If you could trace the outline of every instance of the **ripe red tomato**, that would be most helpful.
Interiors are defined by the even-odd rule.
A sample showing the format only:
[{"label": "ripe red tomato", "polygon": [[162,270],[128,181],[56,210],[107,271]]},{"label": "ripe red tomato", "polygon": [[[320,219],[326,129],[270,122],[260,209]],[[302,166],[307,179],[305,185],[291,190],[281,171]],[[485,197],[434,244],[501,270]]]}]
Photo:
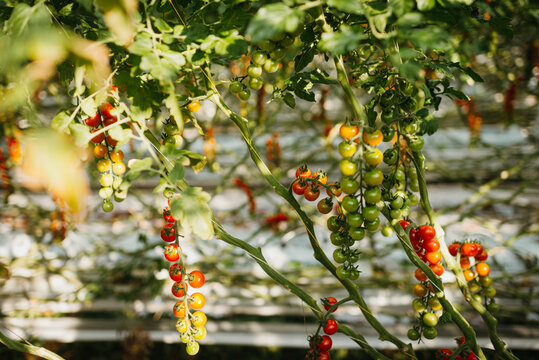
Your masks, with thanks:
[{"label": "ripe red tomato", "polygon": [[427,280],[427,276],[426,275],[421,269],[417,268],[414,273],[415,278],[419,281],[422,282]]},{"label": "ripe red tomato", "polygon": [[113,146],[113,147],[117,145],[118,141],[110,136],[111,135],[107,135],[106,140],[108,145]]},{"label": "ripe red tomato", "polygon": [[293,183],[292,188],[293,192],[298,195],[303,195],[308,185],[306,182],[302,185],[300,181],[301,180],[297,180]]},{"label": "ripe red tomato", "polygon": [[408,221],[404,220],[400,220],[399,223],[404,230],[408,229],[407,228],[411,223]]},{"label": "ripe red tomato", "polygon": [[348,125],[342,124],[339,131],[341,137],[345,139],[345,140],[349,140],[353,137],[354,137],[359,133],[359,129],[358,126],[354,125]]},{"label": "ripe red tomato", "polygon": [[[337,303],[337,302],[336,298],[332,297],[328,297],[325,299],[327,302],[327,304],[324,304],[324,307],[327,312],[333,304]],[[337,310],[338,306],[334,308],[332,312],[335,312]]]},{"label": "ripe red tomato", "polygon": [[169,209],[168,207],[163,210],[163,217],[165,221],[169,223],[173,223],[175,220],[172,215],[170,208]]},{"label": "ripe red tomato", "polygon": [[440,247],[440,244],[438,240],[436,239],[432,239],[423,242],[423,247],[426,251],[427,252],[431,252],[438,251]]},{"label": "ripe red tomato", "polygon": [[435,263],[437,264],[430,264],[429,266],[434,273],[438,276],[441,276],[444,272],[445,271],[444,266],[439,263]]},{"label": "ripe red tomato", "polygon": [[339,183],[332,183],[327,185],[329,185],[329,188],[325,190],[328,196],[333,196],[338,197],[342,194],[342,190]]},{"label": "ripe red tomato", "polygon": [[448,248],[449,252],[452,256],[456,256],[457,255],[459,250],[461,246],[461,244],[459,243],[452,243]]},{"label": "ripe red tomato", "polygon": [[323,328],[323,330],[326,334],[331,335],[335,334],[338,330],[338,324],[335,320],[330,318],[331,319],[327,319],[327,323],[326,324]]},{"label": "ripe red tomato", "polygon": [[107,117],[103,119],[103,123],[104,127],[111,125],[117,122],[117,117],[115,116],[111,117]]},{"label": "ripe red tomato", "polygon": [[175,263],[171,265],[169,269],[169,274],[170,278],[176,282],[180,282],[182,280],[183,276],[183,268],[180,264],[176,263]]},{"label": "ripe red tomato", "polygon": [[487,254],[486,250],[483,250],[476,255],[475,254],[475,259],[478,261],[482,262],[486,260],[487,260],[488,256],[488,252]]},{"label": "ripe red tomato", "polygon": [[[419,231],[415,228],[411,228],[409,234],[409,236],[410,242],[415,243],[419,243],[421,242],[421,238],[419,234]],[[401,225],[402,227],[402,224]],[[403,227],[404,229],[404,226]],[[405,229],[406,231],[406,228]]]},{"label": "ripe red tomato", "polygon": [[194,288],[200,288],[205,282],[205,278],[202,272],[198,270],[195,270],[189,273],[189,285]]},{"label": "ripe red tomato", "polygon": [[461,251],[462,255],[470,257],[475,257],[473,256],[477,255],[478,251],[477,247],[475,243],[466,243],[462,245]]},{"label": "ripe red tomato", "polygon": [[320,343],[318,343],[318,348],[322,351],[328,351],[330,350],[332,346],[332,342],[331,337],[327,335],[323,335]]},{"label": "ripe red tomato", "polygon": [[182,283],[177,281],[177,282],[174,283],[171,290],[172,290],[172,294],[177,297],[183,297],[188,289],[188,285],[184,283],[183,285]]},{"label": "ripe red tomato", "polygon": [[179,253],[178,246],[175,244],[170,244],[166,246],[165,245],[164,255],[166,259],[167,260],[171,262],[177,261],[179,258]]},{"label": "ripe red tomato", "polygon": [[175,241],[175,228],[173,223],[169,223],[165,224],[161,231],[161,237],[164,241],[168,242],[172,242]]},{"label": "ripe red tomato", "polygon": [[430,240],[434,238],[436,234],[436,232],[433,226],[429,225],[423,225],[419,227],[419,232],[422,239],[426,240]]},{"label": "ripe red tomato", "polygon": [[466,256],[461,255],[460,262],[461,268],[463,269],[467,269],[471,266],[469,258]]},{"label": "ripe red tomato", "polygon": [[[105,134],[104,133],[100,133],[100,134],[95,136],[91,138],[91,141],[97,144],[101,143],[105,138]],[[99,129],[94,129],[90,132],[93,133],[99,131]]]},{"label": "ripe red tomato", "polygon": [[102,121],[101,116],[98,111],[96,114],[92,117],[87,118],[85,121],[86,125],[92,127],[94,127],[98,126],[101,122]]},{"label": "ripe red tomato", "polygon": [[301,165],[296,171],[296,178],[308,178],[311,176],[311,172],[309,168],[305,165]]},{"label": "ripe red tomato", "polygon": [[305,199],[312,201],[316,200],[320,195],[320,190],[316,187],[310,186],[305,189],[304,194]]},{"label": "ripe red tomato", "polygon": [[452,351],[446,348],[440,348],[436,353],[436,360],[449,360],[451,356],[453,353]]},{"label": "ripe red tomato", "polygon": [[107,103],[103,103],[99,108],[99,110],[102,116],[106,118],[110,118],[115,117],[116,111],[116,110],[111,104]]}]

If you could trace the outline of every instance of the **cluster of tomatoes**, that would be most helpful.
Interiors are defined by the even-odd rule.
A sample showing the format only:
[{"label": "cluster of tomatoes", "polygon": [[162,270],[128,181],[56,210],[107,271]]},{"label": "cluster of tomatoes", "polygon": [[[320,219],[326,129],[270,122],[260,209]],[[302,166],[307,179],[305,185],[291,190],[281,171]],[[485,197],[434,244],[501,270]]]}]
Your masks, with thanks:
[{"label": "cluster of tomatoes", "polygon": [[[313,173],[311,171],[306,165],[303,165],[296,170],[296,179],[292,185],[292,190],[295,194],[304,196],[306,200],[310,201],[314,201],[318,199],[320,195],[320,188],[326,185],[327,181],[327,175],[324,171],[320,170]],[[329,210],[323,210],[326,212],[320,211],[323,213],[328,213],[332,210],[332,206],[329,206]],[[331,196],[333,195],[331,194],[328,189],[328,195]]]},{"label": "cluster of tomatoes", "polygon": [[[118,202],[123,201],[125,197],[116,191],[120,186],[122,182],[122,176],[126,170],[126,166],[123,162],[124,155],[121,149],[114,149],[118,142],[108,134],[102,132],[90,139],[95,144],[93,151],[95,157],[99,159],[97,162],[97,169],[101,174],[99,180],[101,187],[99,191],[99,195],[103,200],[102,208],[105,212],[109,212],[113,210],[114,206],[110,199],[114,198]],[[118,121],[116,109],[110,103],[106,102],[101,105],[95,115],[85,120],[86,125],[92,128],[91,132],[94,133]]]},{"label": "cluster of tomatoes", "polygon": [[[322,300],[324,307],[327,312],[320,324],[315,334],[308,339],[310,348],[305,358],[308,360],[328,360],[331,358],[329,352],[333,343],[330,335],[335,334],[338,330],[338,324],[336,320],[327,317],[329,314],[337,310],[338,306],[336,306],[337,300],[333,297],[328,297]],[[326,335],[319,335],[321,329]]]},{"label": "cluster of tomatoes", "polygon": [[[413,291],[416,297],[412,303],[412,307],[417,313],[419,321],[414,327],[408,331],[408,337],[412,340],[417,340],[422,336],[428,339],[434,339],[437,335],[437,331],[435,327],[438,323],[438,317],[435,312],[442,310],[442,305],[434,293],[438,290],[433,288],[426,275],[421,269],[417,268],[414,273],[415,277],[420,283],[414,286]],[[417,228],[413,227],[410,229],[409,236],[413,249],[416,253],[425,263],[429,263],[429,266],[437,276],[441,276],[444,271],[444,267],[440,264],[442,256],[439,250],[440,244],[436,237],[436,230],[430,225],[422,225]],[[405,230],[411,225],[409,221],[401,220],[400,224]]]},{"label": "cluster of tomatoes", "polygon": [[[464,277],[468,284],[469,290],[473,293],[472,296],[477,302],[482,302],[481,294],[484,297],[487,308],[491,313],[495,313],[499,311],[499,306],[493,299],[496,293],[496,289],[492,285],[493,281],[490,275],[490,266],[484,262],[488,259],[488,254],[481,244],[474,242],[469,242],[461,243],[455,242],[448,247],[449,251],[451,255],[457,257],[463,270]],[[471,258],[474,262],[475,272],[472,268]]]},{"label": "cluster of tomatoes", "polygon": [[[183,143],[183,139],[182,134],[179,129],[174,119],[170,117],[165,123],[163,127],[164,132],[162,136],[163,140],[163,144],[172,144],[176,148],[180,147]],[[199,100],[194,100],[189,102],[186,106],[187,110],[191,113],[197,112],[201,108],[201,104]]]},{"label": "cluster of tomatoes", "polygon": [[[438,350],[435,355],[437,360],[449,360],[454,358],[456,360],[477,360],[477,356],[467,347],[463,348],[456,356],[453,356],[453,351],[447,348],[442,348]],[[461,345],[465,340],[464,336],[456,339],[458,345]]]},{"label": "cluster of tomatoes", "polygon": [[187,293],[189,286],[193,288],[197,289],[203,286],[205,282],[205,277],[201,271],[195,270],[187,273],[180,255],[181,248],[179,246],[177,230],[177,223],[168,207],[163,210],[163,217],[166,222],[161,231],[161,237],[165,242],[169,243],[165,248],[164,256],[168,261],[172,263],[169,268],[169,276],[174,282],[171,289],[173,295],[180,299],[173,305],[173,313],[177,318],[176,329],[180,334],[180,338],[182,342],[187,344],[186,350],[189,355],[194,355],[198,353],[199,349],[199,345],[198,341],[204,339],[207,333],[205,326],[207,319],[206,314],[200,310],[205,306],[205,298],[201,293],[197,292],[190,295]]}]

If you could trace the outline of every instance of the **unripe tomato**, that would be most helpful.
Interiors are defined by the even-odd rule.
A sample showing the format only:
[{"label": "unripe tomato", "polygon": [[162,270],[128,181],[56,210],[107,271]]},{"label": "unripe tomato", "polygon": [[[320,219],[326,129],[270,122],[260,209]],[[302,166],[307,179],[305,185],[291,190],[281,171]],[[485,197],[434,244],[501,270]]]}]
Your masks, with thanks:
[{"label": "unripe tomato", "polygon": [[104,187],[108,187],[112,186],[113,180],[113,176],[110,174],[102,174],[100,178],[100,184]]},{"label": "unripe tomato", "polygon": [[422,319],[423,324],[429,327],[433,327],[437,325],[438,324],[438,320],[437,316],[433,313],[429,312],[423,314]]},{"label": "unripe tomato", "polygon": [[354,125],[348,125],[342,124],[339,130],[339,133],[342,138],[346,140],[349,140],[354,137],[359,133],[359,129],[358,126]]},{"label": "unripe tomato", "polygon": [[238,96],[241,100],[246,101],[250,98],[250,90],[246,88],[243,88],[238,94]]},{"label": "unripe tomato", "polygon": [[117,175],[121,175],[125,173],[126,169],[126,167],[124,163],[122,162],[115,162],[112,167],[113,173]]},{"label": "unripe tomato", "polygon": [[198,327],[204,326],[205,325],[207,321],[207,317],[204,312],[200,311],[195,311],[192,315],[191,321],[192,321],[193,326]]},{"label": "unripe tomato", "polygon": [[262,40],[258,45],[263,51],[270,52],[276,47],[275,43],[270,40]]},{"label": "unripe tomato", "polygon": [[249,80],[249,87],[254,90],[259,90],[261,89],[263,85],[263,81],[261,78],[257,77],[251,77]]},{"label": "unripe tomato", "polygon": [[366,202],[370,204],[375,204],[381,200],[381,192],[379,188],[377,187],[373,187],[366,189],[366,190],[363,195]]},{"label": "unripe tomato", "polygon": [[415,311],[420,312],[426,310],[426,306],[424,302],[420,299],[419,298],[415,298],[412,302],[412,306]]},{"label": "unripe tomato", "polygon": [[379,215],[379,211],[378,207],[374,206],[366,206],[368,207],[364,207],[362,215],[365,221],[374,221],[376,218],[377,220]]},{"label": "unripe tomato", "polygon": [[479,282],[483,287],[487,287],[491,285],[493,281],[491,277],[487,275],[488,276],[482,276],[479,278]]},{"label": "unripe tomato", "polygon": [[375,218],[377,219],[370,221],[366,220],[364,223],[364,226],[366,230],[371,231],[377,231],[379,227],[381,222],[379,218]]},{"label": "unripe tomato", "polygon": [[465,280],[469,282],[475,279],[475,274],[472,269],[468,269],[463,272],[463,273]]},{"label": "unripe tomato", "polygon": [[353,179],[348,177],[344,177],[341,181],[340,183],[340,187],[341,187],[343,193],[348,194],[353,194],[357,192],[360,186],[359,182]]},{"label": "unripe tomato", "polygon": [[384,176],[381,170],[376,168],[365,173],[363,178],[365,182],[368,186],[376,186],[380,185],[383,181],[384,180]]},{"label": "unripe tomato", "polygon": [[268,73],[274,73],[278,71],[280,63],[279,62],[274,60],[275,59],[268,58],[265,62],[263,66],[265,72],[266,71]]},{"label": "unripe tomato", "polygon": [[319,212],[323,214],[327,214],[332,211],[333,207],[333,203],[331,199],[332,198],[327,198],[320,200],[317,205],[317,208]]},{"label": "unripe tomato", "polygon": [[248,66],[247,71],[247,75],[251,77],[252,78],[257,78],[261,76],[262,72],[262,68],[263,67],[252,64]]},{"label": "unripe tomato", "polygon": [[94,148],[93,153],[94,151],[94,155],[98,158],[104,158],[108,153],[108,149],[105,145],[101,144],[97,144]]},{"label": "unripe tomato", "polygon": [[497,313],[500,309],[500,308],[499,304],[492,302],[487,305],[487,307],[488,311],[492,313]]},{"label": "unripe tomato", "polygon": [[487,297],[491,298],[495,296],[496,294],[496,289],[494,287],[490,286],[483,288],[482,293]]},{"label": "unripe tomato", "polygon": [[111,212],[113,210],[114,206],[109,200],[105,200],[102,205],[102,210],[106,212]]},{"label": "unripe tomato", "polygon": [[181,318],[177,320],[176,327],[177,331],[181,333],[186,333],[189,328],[190,323],[189,319],[183,319]]},{"label": "unripe tomato", "polygon": [[327,221],[327,227],[331,232],[337,231],[341,228],[341,224],[340,226],[337,216],[331,216]]},{"label": "unripe tomato", "polygon": [[368,165],[372,166],[376,166],[381,163],[383,159],[383,155],[381,151],[379,149],[375,148],[373,151],[369,151],[365,153],[365,160]]},{"label": "unripe tomato", "polygon": [[99,190],[99,194],[100,198],[105,199],[110,199],[113,194],[113,189],[110,187],[104,187]]},{"label": "unripe tomato", "polygon": [[427,327],[423,329],[423,336],[427,339],[433,339],[437,337],[437,331],[435,328],[431,327]]},{"label": "unripe tomato", "polygon": [[206,328],[202,326],[203,327],[194,327],[196,328],[192,329],[193,333],[193,337],[194,339],[199,341],[203,339],[204,339],[207,334],[207,332]]},{"label": "unripe tomato", "polygon": [[349,278],[350,274],[350,271],[343,265],[341,265],[336,268],[336,274],[338,278],[344,280]]},{"label": "unripe tomato", "polygon": [[468,282],[468,287],[471,292],[474,292],[479,290],[479,283],[475,279],[473,280]]},{"label": "unripe tomato", "polygon": [[359,202],[355,197],[348,195],[342,199],[342,203],[341,204],[344,209],[345,210],[350,213],[355,212],[359,207]]},{"label": "unripe tomato", "polygon": [[414,341],[419,339],[420,338],[420,334],[417,330],[413,329],[409,329],[407,333],[407,337],[411,340]]},{"label": "unripe tomato", "polygon": [[190,341],[187,343],[186,350],[187,354],[190,355],[196,355],[199,351],[200,346],[198,342],[194,341]]},{"label": "unripe tomato", "polygon": [[356,241],[362,240],[365,236],[365,231],[363,228],[357,227],[353,227],[349,229],[349,236],[354,240],[358,240]]},{"label": "unripe tomato", "polygon": [[369,145],[373,146],[377,146],[381,143],[383,139],[383,135],[381,131],[377,129],[374,132],[370,133],[366,131],[363,132],[363,141]]},{"label": "unripe tomato", "polygon": [[351,227],[357,227],[361,226],[363,222],[363,218],[361,214],[359,213],[348,213],[346,217],[346,221],[350,228]]},{"label": "unripe tomato", "polygon": [[244,86],[238,81],[234,81],[230,83],[229,89],[232,93],[237,94],[241,92],[244,88]]},{"label": "unripe tomato", "polygon": [[413,291],[416,297],[424,297],[427,293],[427,288],[422,284],[418,284],[414,285]]},{"label": "unripe tomato", "polygon": [[333,258],[335,261],[336,262],[340,264],[344,263],[348,258],[344,253],[343,249],[339,248],[338,248],[333,251]]},{"label": "unripe tomato", "polygon": [[434,311],[442,309],[442,306],[438,298],[434,296],[428,299],[428,306]]},{"label": "unripe tomato", "polygon": [[351,161],[347,159],[344,159],[340,161],[340,167],[341,173],[345,176],[352,176],[357,172],[358,168],[358,166],[356,162]]},{"label": "unripe tomato", "polygon": [[352,157],[355,153],[357,149],[357,145],[354,143],[349,143],[346,141],[342,141],[338,146],[338,151],[340,155],[344,158],[348,158]]},{"label": "unripe tomato", "polygon": [[267,54],[262,51],[255,51],[252,55],[251,60],[253,64],[260,66],[264,65],[267,59]]},{"label": "unripe tomato", "polygon": [[188,111],[192,112],[196,112],[200,109],[201,105],[199,101],[197,100],[195,101],[190,102],[187,106]]},{"label": "unripe tomato", "polygon": [[410,149],[411,150],[415,152],[422,150],[422,149],[424,146],[424,141],[422,137],[418,136],[411,139],[408,142],[408,146]]},{"label": "unripe tomato", "polygon": [[286,50],[281,47],[276,47],[270,54],[271,58],[275,60],[279,60],[283,58],[286,54]]},{"label": "unripe tomato", "polygon": [[392,149],[387,149],[383,154],[383,162],[389,165],[393,165],[397,163],[398,159],[398,153],[396,149],[390,148]]}]

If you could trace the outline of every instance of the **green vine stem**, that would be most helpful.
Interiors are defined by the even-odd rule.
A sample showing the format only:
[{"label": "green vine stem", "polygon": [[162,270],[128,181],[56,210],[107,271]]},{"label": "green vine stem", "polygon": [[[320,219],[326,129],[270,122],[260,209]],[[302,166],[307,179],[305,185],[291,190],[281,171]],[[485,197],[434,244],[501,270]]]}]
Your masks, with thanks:
[{"label": "green vine stem", "polygon": [[57,354],[46,349],[42,347],[36,346],[29,343],[25,344],[10,339],[4,334],[0,331],[0,342],[8,348],[19,352],[26,353],[37,356],[41,357],[48,360],[64,360],[64,358]]},{"label": "green vine stem", "polygon": [[[269,265],[263,255],[262,250],[251,245],[244,241],[234,237],[227,233],[219,222],[213,219],[215,227],[215,233],[217,238],[229,244],[242,249],[250,255],[255,260],[268,276],[269,276],[303,301],[312,311],[315,316],[320,320],[325,319],[326,313],[320,309],[315,299],[296,285],[290,281],[278,271]],[[339,331],[345,334],[358,344],[374,359],[389,359],[371,346],[362,335],[355,332],[350,328],[340,323],[338,324]]]},{"label": "green vine stem", "polygon": [[[469,289],[463,275],[462,269],[450,253],[444,239],[444,233],[443,229],[437,220],[436,215],[430,204],[426,185],[426,181],[424,173],[424,155],[420,152],[413,152],[412,157],[415,166],[417,170],[421,199],[421,205],[428,217],[430,222],[435,228],[443,258],[447,265],[456,275],[457,283],[465,298],[470,304],[481,316],[487,325],[488,329],[489,337],[497,353],[501,355],[504,359],[513,360],[519,359],[507,350],[506,345],[497,333],[497,319],[478,301],[471,297]],[[465,339],[467,343],[470,340],[465,332]],[[429,274],[425,272],[430,280],[433,273]],[[474,346],[478,348],[477,344]]]},{"label": "green vine stem", "polygon": [[[313,223],[303,211],[300,205],[292,195],[288,191],[273,175],[264,162],[254,146],[252,139],[247,126],[246,120],[233,112],[224,102],[213,82],[211,81],[209,68],[205,66],[202,70],[204,73],[208,89],[212,94],[209,98],[239,129],[244,141],[247,145],[251,157],[261,173],[269,184],[273,187],[274,191],[288,202],[293,208],[299,216],[307,231],[311,246],[314,252],[313,257],[318,261],[336,277],[336,268],[323,251],[320,246],[314,232]],[[390,333],[378,320],[371,312],[355,284],[349,280],[338,279],[359,307],[369,323],[378,333],[381,340],[386,340],[391,342],[411,356],[415,357],[412,346],[403,342],[398,338]]]}]

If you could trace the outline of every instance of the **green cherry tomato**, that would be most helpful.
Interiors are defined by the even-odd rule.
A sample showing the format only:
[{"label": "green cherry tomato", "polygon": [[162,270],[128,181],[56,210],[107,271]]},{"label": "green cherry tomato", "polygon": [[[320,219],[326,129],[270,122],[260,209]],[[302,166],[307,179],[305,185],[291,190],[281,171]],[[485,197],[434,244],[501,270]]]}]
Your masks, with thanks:
[{"label": "green cherry tomato", "polygon": [[339,230],[341,227],[338,221],[338,220],[337,216],[331,216],[327,221],[327,227],[330,231],[334,232]]},{"label": "green cherry tomato", "polygon": [[284,48],[287,48],[291,46],[295,42],[295,38],[294,37],[289,35],[285,35],[285,37],[281,40],[279,41],[279,45]]},{"label": "green cherry tomato", "polygon": [[408,193],[408,198],[410,205],[414,206],[418,204],[419,203],[419,199],[418,195],[414,194],[415,193],[410,193],[409,195]]},{"label": "green cherry tomato", "polygon": [[332,232],[330,236],[330,240],[332,244],[336,246],[340,246],[343,245],[346,239],[345,238],[340,232]]},{"label": "green cherry tomato", "polygon": [[408,178],[417,180],[418,176],[417,173],[417,169],[413,166],[412,166],[408,168],[406,173],[407,173]]},{"label": "green cherry tomato", "polygon": [[250,90],[245,88],[239,92],[238,95],[241,100],[246,101],[250,98]]},{"label": "green cherry tomato", "polygon": [[351,178],[347,177],[346,177],[341,180],[340,185],[343,192],[343,193],[348,194],[353,194],[357,192],[359,188],[360,184],[355,180]]},{"label": "green cherry tomato", "polygon": [[276,47],[270,54],[271,58],[275,60],[279,60],[281,59],[285,56],[286,52],[286,50],[281,47]]},{"label": "green cherry tomato", "polygon": [[358,270],[356,269],[351,269],[349,272],[348,280],[356,280],[358,279],[360,274]]},{"label": "green cherry tomato", "polygon": [[251,59],[252,63],[259,66],[263,66],[267,59],[267,56],[265,52],[261,51],[255,51],[252,55]]},{"label": "green cherry tomato", "polygon": [[411,340],[414,341],[419,339],[420,338],[420,334],[417,330],[413,329],[409,329],[407,333],[407,337]]},{"label": "green cherry tomato", "polygon": [[263,67],[252,64],[248,66],[247,71],[247,75],[253,78],[256,78],[261,76],[262,72],[262,68]]},{"label": "green cherry tomato", "polygon": [[337,249],[335,249],[333,253],[333,258],[335,261],[336,262],[340,264],[344,263],[347,259],[347,257],[344,253],[343,249],[339,248]]},{"label": "green cherry tomato", "polygon": [[173,135],[177,133],[178,132],[178,128],[176,124],[174,122],[170,122],[166,124],[165,123],[164,130],[167,135]]},{"label": "green cherry tomato", "polygon": [[346,217],[346,221],[350,228],[351,227],[359,227],[361,226],[363,222],[363,218],[361,214],[359,213],[348,213]]},{"label": "green cherry tomato", "polygon": [[424,302],[420,299],[419,298],[415,298],[412,302],[412,306],[415,311],[420,312],[426,310],[426,306]]},{"label": "green cherry tomato", "polygon": [[363,195],[366,202],[370,204],[376,204],[381,198],[381,192],[379,188],[377,187],[371,187],[367,189],[366,189]]},{"label": "green cherry tomato", "polygon": [[484,287],[489,287],[492,283],[493,282],[491,277],[487,275],[488,276],[480,276],[479,279],[479,283]]},{"label": "green cherry tomato", "polygon": [[390,212],[390,217],[393,219],[400,219],[402,216],[402,211],[399,209],[391,209]]},{"label": "green cherry tomato", "polygon": [[251,77],[249,80],[249,87],[254,90],[258,90],[262,88],[263,84],[263,82],[261,78],[257,77]]},{"label": "green cherry tomato", "polygon": [[344,279],[348,279],[350,272],[342,265],[341,265],[337,267],[336,272],[338,278],[344,280]]},{"label": "green cherry tomato", "polygon": [[369,231],[377,231],[380,225],[380,219],[378,218],[374,219],[376,220],[370,221],[365,221],[364,224],[365,228]]},{"label": "green cherry tomato", "polygon": [[492,313],[497,313],[500,309],[500,308],[499,304],[492,302],[487,305],[487,307],[488,311]]},{"label": "green cherry tomato", "polygon": [[392,148],[386,150],[383,155],[383,162],[389,165],[393,165],[397,163],[398,159],[398,153],[396,149]]},{"label": "green cherry tomato", "polygon": [[108,199],[112,197],[113,193],[113,189],[110,187],[104,187],[99,190],[99,194],[100,198],[104,199]]},{"label": "green cherry tomato", "polygon": [[394,175],[396,180],[400,182],[404,182],[406,178],[405,175],[405,174],[401,169],[397,169],[397,170]]},{"label": "green cherry tomato", "polygon": [[347,196],[344,197],[342,201],[342,207],[348,212],[356,212],[359,207],[359,202],[355,197],[347,195]]},{"label": "green cherry tomato", "polygon": [[382,227],[382,235],[386,237],[388,237],[392,235],[393,233],[393,229],[387,224]]},{"label": "green cherry tomato", "polygon": [[438,323],[438,318],[435,314],[431,312],[428,312],[423,314],[422,319],[423,324],[429,327],[433,327],[437,325]]},{"label": "green cherry tomato", "polygon": [[345,141],[342,141],[338,146],[338,151],[340,155],[344,158],[348,158],[352,157],[355,153],[357,149],[357,145],[354,143],[349,143]]},{"label": "green cherry tomato", "polygon": [[409,187],[411,191],[418,192],[419,190],[419,183],[417,179],[413,180],[412,179],[409,183]]},{"label": "green cherry tomato", "polygon": [[389,123],[393,122],[396,118],[396,114],[397,114],[396,110],[392,107],[393,108],[386,108],[382,111],[381,116],[381,120],[385,123]]},{"label": "green cherry tomato", "polygon": [[341,173],[345,176],[351,176],[355,174],[357,172],[358,168],[357,163],[351,161],[347,159],[343,159],[340,163],[340,167]]},{"label": "green cherry tomato", "polygon": [[423,336],[427,339],[433,339],[437,337],[437,331],[435,328],[431,327],[427,327],[423,329]]},{"label": "green cherry tomato", "polygon": [[190,341],[187,345],[186,347],[186,351],[188,355],[196,355],[199,351],[200,346],[198,342],[194,341]]},{"label": "green cherry tomato", "polygon": [[353,227],[349,229],[349,235],[352,239],[357,241],[362,240],[365,236],[365,231],[363,228],[359,227]]},{"label": "green cherry tomato", "polygon": [[258,44],[259,46],[263,51],[270,52],[274,50],[276,45],[275,43],[269,40],[263,40]]},{"label": "green cherry tomato", "polygon": [[229,86],[230,93],[231,92],[235,94],[237,94],[239,93],[243,90],[244,86],[238,81],[233,81]]},{"label": "green cherry tomato", "polygon": [[404,204],[404,200],[403,198],[399,196],[395,196],[395,197],[390,203],[390,207],[393,209],[400,209],[402,208]]},{"label": "green cherry tomato", "polygon": [[364,174],[364,178],[363,178],[365,182],[368,186],[377,186],[381,184],[383,182],[384,178],[382,171],[376,168],[371,170]]},{"label": "green cherry tomato", "polygon": [[356,252],[352,250],[350,255],[349,255],[348,259],[350,263],[356,263],[359,259],[359,254]]},{"label": "green cherry tomato", "polygon": [[107,200],[105,200],[102,205],[102,210],[106,212],[110,212],[112,211],[114,207],[113,203]]},{"label": "green cherry tomato", "polygon": [[486,286],[488,287],[483,288],[482,293],[487,297],[491,298],[495,296],[496,294],[496,290],[495,288],[491,286]]},{"label": "green cherry tomato", "polygon": [[423,138],[418,136],[418,137],[411,139],[408,142],[408,147],[414,152],[422,150],[422,149],[424,146],[424,142]]},{"label": "green cherry tomato", "polygon": [[268,73],[275,73],[279,68],[279,62],[270,58],[266,60],[263,66],[265,72],[266,71]]},{"label": "green cherry tomato", "polygon": [[363,213],[362,213],[364,220],[369,221],[373,221],[377,219],[378,219],[379,214],[379,210],[378,207],[373,205],[374,206],[368,206],[363,209]]},{"label": "green cherry tomato", "polygon": [[383,136],[383,141],[386,142],[392,141],[395,137],[396,131],[393,127],[387,126],[383,126],[381,129]]}]

